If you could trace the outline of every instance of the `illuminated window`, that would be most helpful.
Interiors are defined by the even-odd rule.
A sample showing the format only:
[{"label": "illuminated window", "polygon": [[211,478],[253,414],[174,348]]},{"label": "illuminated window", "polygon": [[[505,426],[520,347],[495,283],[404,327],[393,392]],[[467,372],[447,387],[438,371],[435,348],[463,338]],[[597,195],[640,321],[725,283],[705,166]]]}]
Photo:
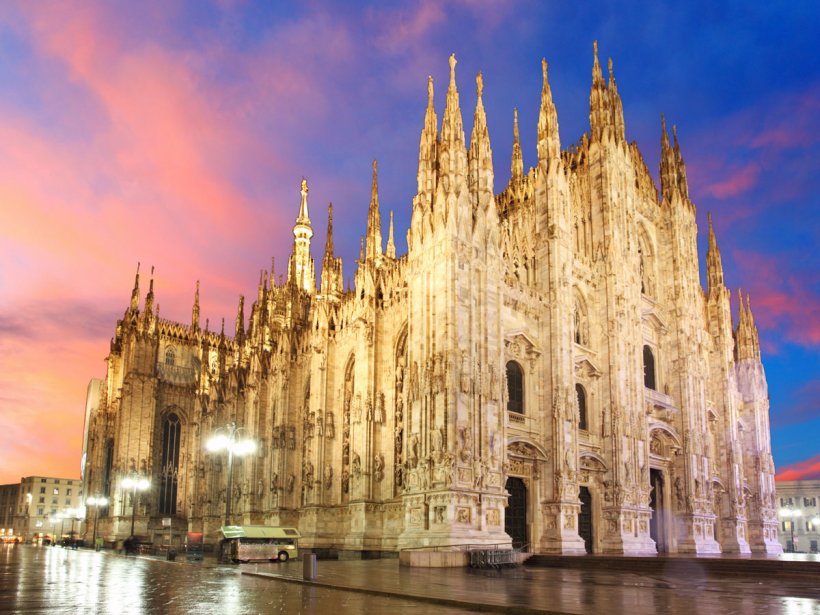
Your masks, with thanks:
[{"label": "illuminated window", "polygon": [[59,494],[59,490],[58,488],[54,488],[53,491],[53,495],[57,495]]}]

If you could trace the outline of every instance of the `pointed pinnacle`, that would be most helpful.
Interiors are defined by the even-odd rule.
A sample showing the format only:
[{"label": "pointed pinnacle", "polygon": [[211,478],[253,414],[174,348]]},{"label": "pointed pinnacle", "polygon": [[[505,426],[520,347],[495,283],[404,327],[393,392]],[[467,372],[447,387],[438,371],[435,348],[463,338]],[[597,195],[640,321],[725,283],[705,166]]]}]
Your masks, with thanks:
[{"label": "pointed pinnacle", "polygon": [[484,84],[483,83],[483,77],[480,71],[477,74],[476,78],[477,94],[478,98],[482,98]]}]

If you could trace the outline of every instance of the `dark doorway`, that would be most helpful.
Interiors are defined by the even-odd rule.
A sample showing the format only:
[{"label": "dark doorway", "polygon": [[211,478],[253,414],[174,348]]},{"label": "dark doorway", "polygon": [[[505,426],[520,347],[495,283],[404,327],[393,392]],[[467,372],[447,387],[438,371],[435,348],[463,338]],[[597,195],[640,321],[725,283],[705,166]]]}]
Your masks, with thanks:
[{"label": "dark doorway", "polygon": [[584,540],[586,552],[592,554],[593,534],[592,509],[592,499],[590,491],[587,487],[580,487],[579,498],[581,502],[581,506],[578,518],[578,532],[580,537]]},{"label": "dark doorway", "polygon": [[666,535],[664,524],[664,516],[665,506],[663,488],[664,482],[661,470],[655,469],[650,469],[650,507],[652,510],[652,515],[650,521],[650,536],[655,542],[659,553],[667,552]]},{"label": "dark doorway", "polygon": [[524,482],[521,478],[511,477],[507,479],[506,488],[510,494],[505,514],[505,531],[512,539],[512,544],[514,548],[520,548],[528,544],[527,527],[527,490]]}]

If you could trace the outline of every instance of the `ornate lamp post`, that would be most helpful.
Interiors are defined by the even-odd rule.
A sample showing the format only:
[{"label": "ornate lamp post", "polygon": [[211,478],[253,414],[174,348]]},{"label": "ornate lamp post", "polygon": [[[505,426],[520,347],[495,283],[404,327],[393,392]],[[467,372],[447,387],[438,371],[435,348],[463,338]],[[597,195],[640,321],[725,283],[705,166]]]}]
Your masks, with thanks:
[{"label": "ornate lamp post", "polygon": [[93,528],[92,543],[95,549],[97,548],[96,538],[97,532],[97,527],[99,508],[107,506],[108,502],[108,499],[102,496],[92,496],[87,499],[87,505],[94,507],[95,512],[94,517]]},{"label": "ornate lamp post", "polygon": [[252,453],[256,450],[256,442],[251,439],[240,439],[237,434],[245,428],[235,426],[236,422],[232,422],[220,429],[206,443],[207,450],[213,452],[227,451],[227,471],[226,504],[224,526],[230,525],[232,490],[232,477],[233,455],[242,456]]},{"label": "ornate lamp post", "polygon": [[49,520],[51,524],[52,532],[52,537],[51,546],[56,546],[56,522],[59,520],[60,516],[59,514],[55,514],[50,516]]},{"label": "ornate lamp post", "polygon": [[65,509],[63,513],[58,513],[57,517],[60,520],[61,526],[59,538],[62,544],[64,529],[64,523],[66,516],[71,515],[73,511],[70,509]]},{"label": "ornate lamp post", "polygon": [[790,552],[794,553],[796,549],[794,532],[795,520],[803,515],[801,509],[795,509],[791,506],[788,506],[780,509],[780,514],[781,516],[789,519],[790,530],[791,534],[791,547]]},{"label": "ornate lamp post", "polygon": [[137,504],[137,492],[147,490],[150,486],[150,481],[144,477],[134,476],[129,476],[124,479],[122,483],[123,488],[132,491],[132,512],[130,536],[134,536],[135,522],[135,516]]},{"label": "ornate lamp post", "polygon": [[70,514],[71,518],[71,526],[69,538],[72,546],[76,547],[76,543],[74,535],[74,524],[75,520],[81,522],[85,517],[85,512],[82,507],[75,509],[69,509],[68,513]]}]

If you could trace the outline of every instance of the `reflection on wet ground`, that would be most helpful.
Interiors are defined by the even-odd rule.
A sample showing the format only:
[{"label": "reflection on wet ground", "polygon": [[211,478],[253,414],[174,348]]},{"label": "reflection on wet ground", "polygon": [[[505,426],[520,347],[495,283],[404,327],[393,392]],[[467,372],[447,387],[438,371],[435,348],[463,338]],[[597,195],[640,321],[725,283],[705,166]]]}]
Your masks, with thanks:
[{"label": "reflection on wet ground", "polygon": [[[111,553],[20,545],[0,546],[0,612],[65,614],[88,613],[112,613],[223,614],[227,615],[253,613],[430,613],[430,605],[405,599],[372,596],[366,594],[284,583],[241,575],[237,566],[162,561],[148,558],[125,557]],[[464,608],[436,608],[435,612],[454,615],[472,612]]]},{"label": "reflection on wet ground", "polygon": [[520,568],[488,572],[465,569],[400,568],[397,559],[362,561],[318,561],[316,583],[302,583],[302,563],[221,566],[208,559],[201,563],[171,562],[144,557],[126,557],[115,554],[22,545],[0,546],[0,612],[225,614],[244,613],[463,613],[487,610],[536,613],[677,614],[753,615],[774,614],[797,615],[820,614],[820,588],[816,578],[772,574],[726,575],[710,574],[698,560],[685,559],[651,573],[560,568]]}]

